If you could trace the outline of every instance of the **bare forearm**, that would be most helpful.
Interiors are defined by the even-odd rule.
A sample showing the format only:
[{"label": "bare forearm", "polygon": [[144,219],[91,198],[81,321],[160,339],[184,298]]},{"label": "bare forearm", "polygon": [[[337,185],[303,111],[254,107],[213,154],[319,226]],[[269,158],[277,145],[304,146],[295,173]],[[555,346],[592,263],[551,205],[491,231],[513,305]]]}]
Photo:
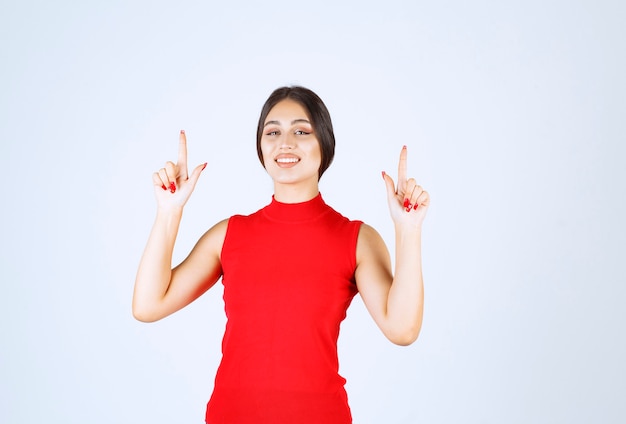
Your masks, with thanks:
[{"label": "bare forearm", "polygon": [[133,299],[133,313],[136,318],[143,321],[150,321],[150,311],[161,302],[167,291],[170,283],[171,275],[172,254],[182,215],[182,208],[172,211],[158,211],[157,215],[146,246],[140,262],[136,278]]},{"label": "bare forearm", "polygon": [[387,318],[389,326],[399,339],[399,344],[411,344],[417,337],[421,328],[423,312],[423,299],[424,295],[423,286],[421,251],[421,228],[413,228],[409,230],[396,228],[396,249],[395,274],[389,292],[387,304]]}]

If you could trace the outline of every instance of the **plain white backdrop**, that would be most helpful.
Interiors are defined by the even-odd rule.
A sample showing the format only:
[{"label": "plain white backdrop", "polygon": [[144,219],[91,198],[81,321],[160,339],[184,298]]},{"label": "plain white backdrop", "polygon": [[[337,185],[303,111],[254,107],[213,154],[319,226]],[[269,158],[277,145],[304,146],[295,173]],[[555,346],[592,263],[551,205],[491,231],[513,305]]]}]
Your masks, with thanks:
[{"label": "plain white backdrop", "polygon": [[355,423],[623,423],[626,419],[625,270],[625,207],[626,7],[621,1],[320,1],[310,2],[110,1],[2,1],[0,5],[0,149],[2,185],[0,231],[0,423],[202,423],[218,362],[224,318],[220,283],[187,309],[152,325],[133,321],[130,306],[135,271],[155,214],[150,174],[176,156],[179,129],[188,132],[190,165],[209,162],[186,209],[174,257],[180,262],[203,232],[221,218],[257,210],[271,200],[271,182],[257,160],[254,142],[256,121],[265,98],[279,85],[302,84],[319,93],[331,111],[338,143],[335,162],[320,182],[324,200],[348,217],[365,221],[380,231],[393,254],[394,241],[380,171],[394,175],[401,146],[409,145],[409,171],[433,196],[423,240],[427,306],[422,334],[414,345],[400,349],[386,341],[356,297],[341,330],[339,352]]}]

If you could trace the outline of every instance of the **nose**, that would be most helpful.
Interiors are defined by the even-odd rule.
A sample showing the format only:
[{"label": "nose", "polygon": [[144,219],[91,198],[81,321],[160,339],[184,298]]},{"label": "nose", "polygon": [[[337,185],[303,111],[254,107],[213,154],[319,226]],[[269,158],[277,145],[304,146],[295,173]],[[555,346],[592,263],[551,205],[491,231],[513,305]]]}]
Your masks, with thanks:
[{"label": "nose", "polygon": [[282,139],[280,147],[282,149],[293,149],[296,145],[296,137],[292,134],[287,133]]}]

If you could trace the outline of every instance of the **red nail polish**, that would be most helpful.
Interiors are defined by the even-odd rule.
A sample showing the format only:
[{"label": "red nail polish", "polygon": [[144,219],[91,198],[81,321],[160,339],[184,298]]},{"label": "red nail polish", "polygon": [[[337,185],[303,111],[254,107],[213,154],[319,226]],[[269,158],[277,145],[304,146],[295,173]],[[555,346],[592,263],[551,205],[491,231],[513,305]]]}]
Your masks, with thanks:
[{"label": "red nail polish", "polygon": [[206,167],[207,165],[207,163],[204,163],[203,167],[202,168],[203,171]]},{"label": "red nail polish", "polygon": [[410,204],[409,201],[410,200],[405,198],[404,201],[403,206],[404,208],[408,208]]},{"label": "red nail polish", "polygon": [[183,129],[181,129],[180,132],[181,134],[185,134],[185,130]]},{"label": "red nail polish", "polygon": [[384,178],[386,174],[385,171],[382,171],[382,177]]},{"label": "red nail polish", "polygon": [[416,203],[413,208],[415,211],[418,207],[418,204]]},{"label": "red nail polish", "polygon": [[406,209],[406,212],[410,212],[412,208],[412,205],[409,204]]},{"label": "red nail polish", "polygon": [[171,193],[174,193],[176,191],[176,187],[174,182],[170,182],[170,188],[169,186]]},{"label": "red nail polish", "polygon": [[167,190],[167,187],[164,185],[162,185],[162,189],[165,190]]}]

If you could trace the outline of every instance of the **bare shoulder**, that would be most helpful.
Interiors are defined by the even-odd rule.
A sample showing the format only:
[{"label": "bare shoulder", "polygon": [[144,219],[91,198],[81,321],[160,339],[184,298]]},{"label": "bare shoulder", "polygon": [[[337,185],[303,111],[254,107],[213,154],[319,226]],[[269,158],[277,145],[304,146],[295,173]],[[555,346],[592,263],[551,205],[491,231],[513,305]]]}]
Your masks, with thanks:
[{"label": "bare shoulder", "polygon": [[213,226],[208,230],[207,230],[203,236],[204,237],[213,237],[224,238],[228,227],[228,225],[230,218],[227,218],[221,221],[220,221]]},{"label": "bare shoulder", "polygon": [[227,230],[229,221],[229,217],[217,223],[204,233],[200,238],[193,250],[199,250],[205,252],[210,252],[211,254],[215,254],[219,257],[223,245]]},{"label": "bare shoulder", "polygon": [[386,256],[388,255],[386,246],[380,234],[371,226],[365,223],[362,223],[359,231],[357,243],[357,265],[367,260],[381,255]]},{"label": "bare shoulder", "polygon": [[358,238],[360,243],[362,239],[364,241],[369,241],[373,239],[381,238],[381,237],[377,231],[373,227],[368,224],[364,223],[362,223],[359,230],[359,233]]},{"label": "bare shoulder", "polygon": [[172,282],[185,281],[185,285],[192,285],[201,284],[208,288],[218,279],[221,274],[221,251],[225,237],[229,220],[225,219],[217,223],[202,235],[185,260],[173,269]]},{"label": "bare shoulder", "polygon": [[390,256],[383,239],[379,233],[372,227],[366,224],[362,224],[359,232],[357,244],[357,264],[355,272],[355,278],[358,289],[365,303],[367,308],[378,323],[385,309],[386,297],[392,280]]}]

